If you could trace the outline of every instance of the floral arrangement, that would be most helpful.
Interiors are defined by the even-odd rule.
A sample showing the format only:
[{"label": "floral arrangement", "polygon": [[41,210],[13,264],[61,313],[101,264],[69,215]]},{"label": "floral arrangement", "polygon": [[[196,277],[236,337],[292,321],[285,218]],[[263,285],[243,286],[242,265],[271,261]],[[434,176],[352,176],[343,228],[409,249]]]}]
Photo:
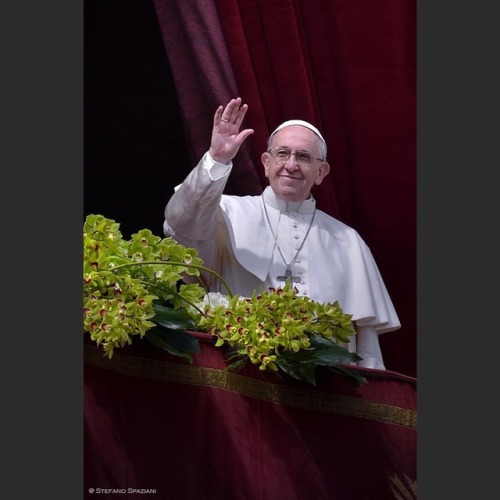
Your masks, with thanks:
[{"label": "floral arrangement", "polygon": [[[320,366],[345,376],[357,385],[367,381],[358,372],[349,368],[349,363],[359,361],[360,357],[339,345],[356,333],[349,314],[343,312],[338,302],[322,304],[300,295],[290,282],[286,282],[283,287],[254,293],[252,297],[241,297],[232,293],[224,279],[214,271],[204,266],[196,249],[182,246],[172,238],[161,238],[145,228],[127,240],[123,239],[118,223],[101,215],[87,215],[83,228],[83,328],[110,359],[115,349],[131,344],[134,339],[147,339],[156,346],[192,362],[192,355],[200,350],[198,341],[189,331],[201,331],[213,336],[216,347],[226,347],[230,359],[235,360],[229,367],[236,369],[249,361],[258,366],[260,370],[281,371],[296,379],[315,385],[316,367]],[[201,271],[211,273],[219,279],[227,290],[227,295],[209,292],[202,284]]]}]

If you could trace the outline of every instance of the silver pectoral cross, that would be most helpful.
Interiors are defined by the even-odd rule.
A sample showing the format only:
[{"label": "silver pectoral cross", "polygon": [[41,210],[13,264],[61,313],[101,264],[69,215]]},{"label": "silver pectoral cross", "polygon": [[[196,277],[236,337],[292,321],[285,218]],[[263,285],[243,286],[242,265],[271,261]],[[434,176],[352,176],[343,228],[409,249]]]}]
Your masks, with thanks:
[{"label": "silver pectoral cross", "polygon": [[277,276],[277,280],[280,281],[289,281],[299,283],[301,283],[301,278],[293,275],[291,270],[290,267],[286,267],[284,276]]}]

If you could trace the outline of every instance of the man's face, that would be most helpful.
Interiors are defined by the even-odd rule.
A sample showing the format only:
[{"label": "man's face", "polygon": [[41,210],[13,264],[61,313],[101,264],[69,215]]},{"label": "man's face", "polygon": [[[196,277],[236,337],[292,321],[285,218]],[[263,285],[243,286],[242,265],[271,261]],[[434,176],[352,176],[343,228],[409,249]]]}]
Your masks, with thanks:
[{"label": "man's face", "polygon": [[276,196],[286,201],[297,202],[307,199],[313,186],[320,184],[329,171],[329,164],[325,161],[321,161],[321,153],[318,136],[308,128],[298,125],[292,125],[279,130],[273,138],[271,146],[271,152],[262,153],[261,159],[265,169],[265,174]]}]

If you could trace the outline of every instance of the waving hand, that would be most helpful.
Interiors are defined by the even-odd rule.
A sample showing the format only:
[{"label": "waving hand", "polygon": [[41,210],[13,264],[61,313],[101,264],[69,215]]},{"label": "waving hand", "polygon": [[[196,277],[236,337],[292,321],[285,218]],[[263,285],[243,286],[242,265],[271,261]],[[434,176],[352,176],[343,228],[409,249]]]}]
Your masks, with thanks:
[{"label": "waving hand", "polygon": [[235,157],[241,146],[248,136],[254,133],[254,129],[245,129],[240,132],[240,128],[248,108],[247,104],[241,104],[242,100],[239,96],[238,98],[230,100],[225,107],[219,106],[214,115],[213,126],[209,154],[215,161],[226,164]]}]

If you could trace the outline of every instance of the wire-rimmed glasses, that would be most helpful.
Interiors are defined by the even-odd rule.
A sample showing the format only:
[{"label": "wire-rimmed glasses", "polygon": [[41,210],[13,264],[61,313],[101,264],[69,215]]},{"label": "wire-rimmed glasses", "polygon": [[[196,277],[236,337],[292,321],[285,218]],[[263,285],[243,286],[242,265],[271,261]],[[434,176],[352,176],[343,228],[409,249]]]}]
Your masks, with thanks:
[{"label": "wire-rimmed glasses", "polygon": [[301,165],[310,165],[316,160],[321,161],[325,161],[321,158],[315,157],[310,152],[301,150],[297,151],[286,148],[281,147],[279,148],[273,148],[268,151],[273,157],[276,162],[280,164],[286,163],[290,158],[293,154],[295,157],[297,162]]}]

